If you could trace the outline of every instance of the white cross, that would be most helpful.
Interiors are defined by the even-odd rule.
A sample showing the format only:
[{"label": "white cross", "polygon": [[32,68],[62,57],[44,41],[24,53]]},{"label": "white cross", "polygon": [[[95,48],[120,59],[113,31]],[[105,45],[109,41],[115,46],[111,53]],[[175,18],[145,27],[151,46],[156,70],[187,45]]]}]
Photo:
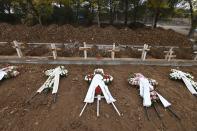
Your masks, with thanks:
[{"label": "white cross", "polygon": [[84,51],[84,59],[87,59],[87,50],[91,49],[91,47],[87,47],[86,42],[83,42],[84,46],[85,47],[79,47],[79,51],[80,50]]},{"label": "white cross", "polygon": [[149,50],[150,50],[148,45],[146,44],[144,44],[143,49],[138,49],[138,51],[142,51],[141,59],[143,62],[146,58],[146,55]]},{"label": "white cross", "polygon": [[170,51],[164,51],[165,54],[166,52],[165,59],[168,61],[172,60],[171,59],[176,57],[176,55],[173,55],[174,51],[173,52],[173,47],[172,47],[168,50]]},{"label": "white cross", "polygon": [[113,61],[115,57],[115,52],[119,52],[120,50],[119,49],[115,47],[115,43],[113,43],[112,49],[107,51],[111,52],[111,57]]},{"label": "white cross", "polygon": [[21,43],[16,42],[18,41],[13,41],[14,45],[13,47],[16,49],[18,57],[20,58],[24,57],[23,56],[21,49],[21,44],[20,46]]},{"label": "white cross", "polygon": [[51,44],[51,47],[54,60],[55,59],[57,59],[57,53],[56,49],[57,51],[55,44]]}]

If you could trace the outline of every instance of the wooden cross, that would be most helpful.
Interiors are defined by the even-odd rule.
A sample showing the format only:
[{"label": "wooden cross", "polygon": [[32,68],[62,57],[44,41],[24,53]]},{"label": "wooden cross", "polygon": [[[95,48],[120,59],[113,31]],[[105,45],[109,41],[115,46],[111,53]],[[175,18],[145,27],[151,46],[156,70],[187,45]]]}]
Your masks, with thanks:
[{"label": "wooden cross", "polygon": [[142,51],[141,59],[143,62],[146,58],[146,55],[147,53],[150,49],[148,45],[146,44],[144,44],[143,49],[138,49],[138,51]]},{"label": "wooden cross", "polygon": [[170,61],[171,59],[176,57],[176,55],[173,55],[174,51],[173,50],[174,47],[172,47],[168,50],[170,51],[164,51],[165,54],[166,52],[165,59],[165,60]]},{"label": "wooden cross", "polygon": [[113,43],[112,48],[112,49],[107,51],[111,52],[111,57],[113,61],[115,57],[115,52],[119,52],[120,51],[117,47],[116,49],[115,43]]},{"label": "wooden cross", "polygon": [[13,41],[14,46],[12,47],[16,49],[17,54],[19,58],[22,58],[23,56],[23,54],[21,50],[21,43],[16,42],[18,41]]},{"label": "wooden cross", "polygon": [[87,47],[86,42],[83,42],[84,46],[85,47],[79,47],[80,52],[81,50],[84,51],[84,59],[87,59],[87,50],[91,49],[91,47]]},{"label": "wooden cross", "polygon": [[197,60],[197,51],[194,52],[195,55],[194,60]]},{"label": "wooden cross", "polygon": [[55,44],[51,44],[51,47],[54,60],[55,59],[57,59],[57,49]]}]

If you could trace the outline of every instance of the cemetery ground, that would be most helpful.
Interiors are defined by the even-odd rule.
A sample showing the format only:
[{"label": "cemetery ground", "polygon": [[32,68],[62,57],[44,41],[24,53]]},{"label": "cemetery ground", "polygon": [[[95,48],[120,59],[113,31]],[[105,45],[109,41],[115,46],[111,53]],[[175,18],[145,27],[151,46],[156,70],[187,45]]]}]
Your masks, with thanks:
[{"label": "cemetery ground", "polygon": [[[169,75],[171,67],[126,65],[108,66],[84,65],[65,65],[69,72],[68,77],[62,77],[60,80],[60,84],[56,103],[53,102],[51,93],[38,95],[32,100],[30,104],[26,104],[25,102],[30,96],[34,92],[44,83],[47,78],[42,71],[58,66],[56,65],[44,65],[20,64],[19,67],[20,75],[14,78],[8,79],[1,82],[0,87],[0,130],[4,131],[15,130],[25,131],[29,130],[34,131],[42,130],[51,131],[49,130],[68,131],[74,130],[83,131],[112,131],[110,130],[118,131],[122,130],[127,131],[137,130],[145,131],[159,130],[173,131],[177,130],[184,131],[195,131],[197,127],[196,118],[197,120],[197,108],[195,96],[191,95],[184,85],[181,81],[174,81],[169,79]],[[89,105],[82,116],[83,117],[79,117],[79,114],[84,104],[83,101],[88,88],[88,83],[84,80],[84,76],[89,73],[92,73],[94,69],[99,67],[103,68],[105,72],[110,74],[115,78],[109,86],[110,91],[117,101],[115,103],[119,109],[123,116],[119,117],[111,105],[107,105],[104,100],[101,101],[100,110],[100,117],[96,117],[96,103]],[[127,80],[130,73],[141,72],[146,76],[155,79],[160,83],[156,88],[164,97],[172,103],[172,109],[180,116],[181,121],[178,120],[160,105],[158,104],[157,106],[162,118],[161,120],[158,118],[153,109],[148,109],[149,115],[151,121],[147,120],[142,104],[142,100],[139,95],[136,87],[129,85]],[[197,79],[197,67],[180,67],[181,70],[191,73]],[[0,68],[5,66],[7,64],[1,64]]]},{"label": "cemetery ground", "polygon": [[[184,131],[195,131],[197,127],[196,118],[197,120],[197,108],[195,96],[191,95],[184,85],[181,81],[174,81],[169,79],[170,68],[178,68],[172,67],[133,65],[116,65],[112,66],[96,65],[64,65],[69,72],[69,76],[60,78],[60,84],[56,103],[53,102],[51,93],[38,95],[32,100],[30,104],[24,102],[45,82],[47,78],[44,74],[45,70],[53,68],[59,65],[20,64],[16,64],[19,68],[20,75],[14,78],[3,80],[0,84],[0,130],[16,130],[25,131],[29,130],[33,131],[42,130],[51,131],[49,130],[68,131],[72,130],[85,131],[121,131],[143,130],[150,131],[154,130],[163,131],[173,131],[177,130]],[[114,43],[118,44],[137,45],[142,45],[147,44],[152,46],[150,51],[146,56],[150,59],[164,59],[164,48],[157,48],[154,46],[176,46],[180,48],[175,50],[176,58],[183,59],[193,59],[193,54],[192,45],[186,37],[186,36],[175,32],[172,30],[167,30],[160,28],[152,29],[149,27],[145,27],[133,29],[128,27],[116,27],[110,26],[99,28],[95,26],[85,27],[76,27],[69,25],[59,26],[55,25],[45,26],[41,26],[37,25],[32,27],[28,27],[23,25],[12,25],[0,23],[0,41],[11,42],[14,40],[24,43],[22,50],[25,56],[52,56],[51,50],[45,46],[41,45],[33,48],[25,44],[28,42],[35,42],[60,43],[71,42],[74,46],[70,48],[58,51],[58,56],[70,57],[83,56],[83,52],[78,49],[82,46],[84,41],[88,44],[106,44],[111,45]],[[110,74],[115,78],[109,86],[110,91],[117,101],[115,103],[123,116],[119,117],[114,110],[112,105],[107,105],[103,99],[100,104],[100,117],[96,117],[96,103],[89,105],[83,115],[79,118],[79,114],[84,104],[83,101],[89,85],[84,80],[85,75],[93,72],[94,68],[103,68],[105,72]],[[172,103],[172,109],[180,116],[181,121],[178,120],[160,105],[157,105],[162,118],[161,121],[156,115],[154,109],[148,109],[149,114],[151,121],[147,120],[139,93],[136,87],[129,85],[127,80],[130,74],[138,72],[142,73],[146,76],[157,80],[160,84],[155,88],[168,100]],[[117,52],[116,57],[140,58],[142,53],[128,47],[123,51]],[[17,55],[15,49],[9,44],[0,44],[0,55]],[[88,57],[110,57],[110,52],[99,51],[95,45],[88,53]],[[179,67],[183,71],[191,73],[196,81],[197,75],[197,70],[196,66],[187,67]],[[0,64],[0,68],[5,66],[8,64]]]},{"label": "cemetery ground", "polygon": [[[83,45],[83,41],[89,44],[95,45],[92,49],[88,51],[88,57],[110,57],[110,53],[104,51],[98,50],[98,47],[96,45],[102,44],[111,45],[115,42],[116,46],[120,45],[142,45],[147,44],[151,46],[151,49],[147,55],[147,58],[160,59],[164,59],[164,51],[168,49],[162,47],[156,48],[159,46],[176,46],[180,49],[174,48],[176,58],[181,59],[193,59],[193,54],[192,45],[185,35],[180,34],[170,29],[167,30],[159,27],[160,28],[153,29],[150,27],[142,27],[133,29],[128,27],[110,26],[99,28],[95,25],[87,27],[80,26],[76,27],[71,25],[64,25],[60,26],[56,25],[42,26],[38,25],[30,27],[23,25],[12,25],[4,23],[0,23],[0,36],[1,42],[11,42],[15,40],[24,43],[22,50],[25,56],[44,56],[51,55],[51,50],[44,45],[37,45],[36,47],[31,45],[27,45],[26,43],[32,43],[30,42],[39,43],[68,43],[73,46],[70,48],[64,48],[64,46],[60,47],[62,49],[58,51],[58,56],[63,57],[83,56],[83,52],[79,51],[79,47]],[[122,57],[136,58],[140,58],[141,52],[138,51],[127,46],[124,51],[117,52],[115,57],[124,58]],[[0,55],[16,55],[16,50],[12,47],[13,45],[7,43],[5,44],[0,44]]]}]

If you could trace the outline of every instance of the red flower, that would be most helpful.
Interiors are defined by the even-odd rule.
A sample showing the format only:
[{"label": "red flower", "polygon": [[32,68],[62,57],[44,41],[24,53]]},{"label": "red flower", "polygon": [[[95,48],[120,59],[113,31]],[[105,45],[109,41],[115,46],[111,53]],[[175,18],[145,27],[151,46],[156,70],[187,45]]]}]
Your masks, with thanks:
[{"label": "red flower", "polygon": [[101,86],[97,86],[95,90],[96,95],[98,95],[102,93],[102,91],[100,87]]},{"label": "red flower", "polygon": [[108,75],[104,75],[104,79],[109,79],[111,77]]}]

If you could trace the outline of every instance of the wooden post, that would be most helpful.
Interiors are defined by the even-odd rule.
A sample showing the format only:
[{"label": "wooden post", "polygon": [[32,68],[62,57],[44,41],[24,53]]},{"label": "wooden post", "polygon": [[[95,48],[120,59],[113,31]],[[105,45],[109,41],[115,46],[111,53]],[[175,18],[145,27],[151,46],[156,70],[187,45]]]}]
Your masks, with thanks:
[{"label": "wooden post", "polygon": [[57,59],[57,53],[55,44],[51,44],[51,47],[54,60],[55,59]]},{"label": "wooden post", "polygon": [[16,49],[17,54],[19,58],[22,58],[23,56],[21,49],[21,47],[17,41],[13,41],[14,45],[15,50]]},{"label": "wooden post", "polygon": [[91,49],[91,47],[87,47],[86,42],[83,42],[84,46],[85,47],[79,47],[79,50],[83,50],[84,52],[84,59],[87,59],[87,50]]},{"label": "wooden post", "polygon": [[142,51],[141,59],[143,62],[146,58],[147,52],[150,50],[148,45],[146,44],[144,44],[143,49],[138,49],[138,51]]},{"label": "wooden post", "polygon": [[173,55],[174,51],[173,50],[174,47],[172,47],[168,50],[170,51],[164,51],[165,54],[166,52],[165,59],[165,60],[170,61],[171,59],[176,57],[176,55]]},{"label": "wooden post", "polygon": [[114,42],[111,52],[111,57],[114,61],[115,55],[115,44]]},{"label": "wooden post", "polygon": [[194,59],[196,62],[197,58],[197,51],[194,52],[195,56]]},{"label": "wooden post", "polygon": [[0,44],[7,44],[9,42],[0,42]]},{"label": "wooden post", "polygon": [[115,52],[119,52],[120,50],[119,49],[115,47],[115,43],[113,43],[112,49],[107,51],[111,52],[111,57],[113,61],[115,58]]}]

